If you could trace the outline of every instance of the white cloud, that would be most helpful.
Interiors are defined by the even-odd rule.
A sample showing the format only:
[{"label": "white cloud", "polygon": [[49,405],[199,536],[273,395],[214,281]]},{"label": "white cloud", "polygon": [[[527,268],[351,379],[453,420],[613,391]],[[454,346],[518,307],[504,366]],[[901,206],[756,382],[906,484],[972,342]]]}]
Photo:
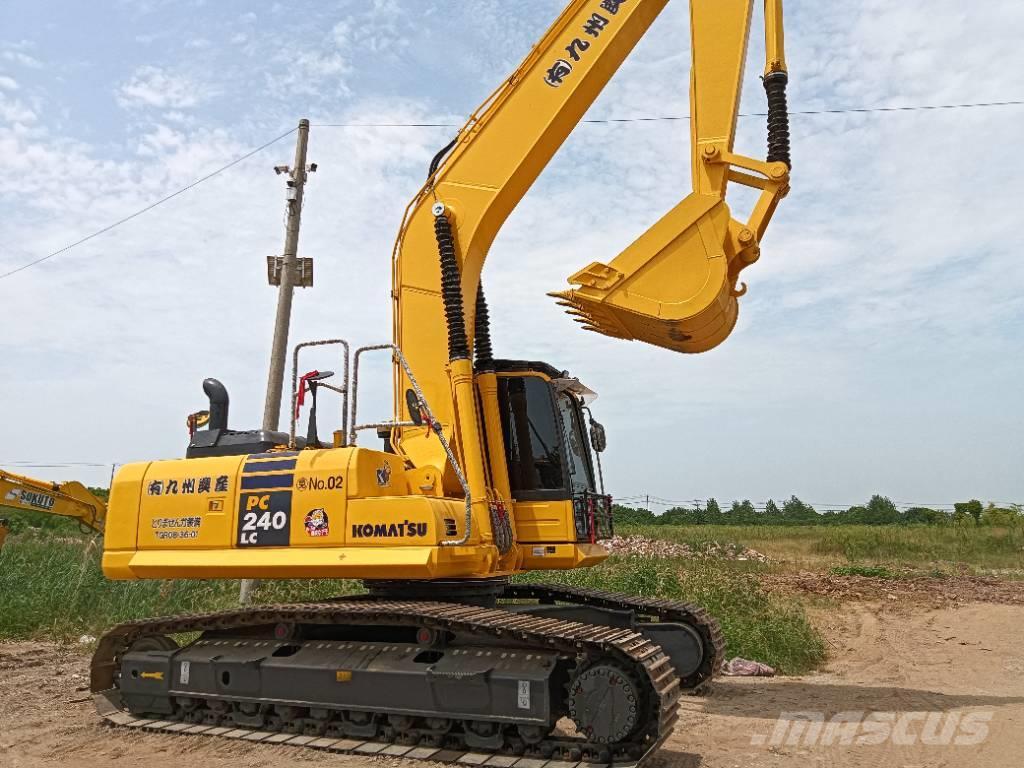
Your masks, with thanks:
[{"label": "white cloud", "polygon": [[211,89],[182,75],[172,73],[162,68],[148,65],[137,68],[130,79],[118,88],[116,95],[118,103],[126,108],[148,107],[178,109],[188,109],[197,106],[212,95]]},{"label": "white cloud", "polygon": [[27,68],[36,69],[42,68],[43,65],[41,61],[19,50],[5,50],[2,54],[3,59]]},{"label": "white cloud", "polygon": [[343,94],[349,92],[344,77],[350,70],[347,60],[340,52],[333,51],[302,50],[296,53],[289,51],[278,56],[277,61],[283,66],[279,69],[267,74],[267,83],[273,93],[282,98],[293,98],[297,96],[321,96],[326,93]]},{"label": "white cloud", "polygon": [[0,123],[17,124],[24,124],[36,122],[37,117],[36,113],[19,100],[13,99],[0,92]]},{"label": "white cloud", "polygon": [[3,89],[11,91],[18,90],[19,86],[17,82],[13,78],[4,75],[0,75],[0,89]]},{"label": "white cloud", "polygon": [[340,49],[347,49],[351,44],[351,26],[348,21],[343,20],[336,23],[331,30],[331,36],[336,47]]}]

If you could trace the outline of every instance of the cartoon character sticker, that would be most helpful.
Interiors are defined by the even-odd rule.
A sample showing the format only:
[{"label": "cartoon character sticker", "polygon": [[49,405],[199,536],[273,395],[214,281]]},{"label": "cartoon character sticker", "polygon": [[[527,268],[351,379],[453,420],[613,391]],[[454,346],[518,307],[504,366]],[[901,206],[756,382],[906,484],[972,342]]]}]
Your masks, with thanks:
[{"label": "cartoon character sticker", "polygon": [[387,487],[390,485],[391,467],[386,461],[383,465],[376,470],[376,476],[378,487]]},{"label": "cartoon character sticker", "polygon": [[324,508],[318,508],[310,511],[305,515],[304,524],[307,535],[311,537],[321,537],[329,535],[329,518]]}]

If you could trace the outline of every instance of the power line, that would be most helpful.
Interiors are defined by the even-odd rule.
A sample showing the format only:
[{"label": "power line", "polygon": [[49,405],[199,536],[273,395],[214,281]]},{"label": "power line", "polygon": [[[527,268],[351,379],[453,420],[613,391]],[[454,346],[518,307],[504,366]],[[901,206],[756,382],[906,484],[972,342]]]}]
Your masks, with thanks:
[{"label": "power line", "polygon": [[[899,112],[948,110],[986,108],[1013,106],[1024,106],[1024,100],[1010,100],[1008,101],[964,103],[951,104],[921,105],[886,107],[827,109],[790,112],[791,115],[812,115],[862,113],[876,113]],[[768,116],[766,113],[757,116]]]},{"label": "power line", "polygon": [[[62,254],[140,216],[224,172],[288,136],[297,129],[293,128],[264,143],[206,175],[138,210],[55,251],[24,264],[0,275],[0,281]],[[791,116],[924,111],[971,109],[1016,106],[1024,106],[1024,99],[1006,101],[884,107],[848,108],[795,111],[789,112]],[[456,123],[324,123],[312,126],[322,128],[457,128],[462,126]],[[580,121],[586,124],[618,124],[669,121],[689,121],[690,116],[653,116],[647,117],[591,119]],[[768,113],[740,113],[739,118],[765,117]]]},{"label": "power line", "polygon": [[[970,109],[1015,106],[1024,106],[1024,100],[1005,101],[883,107],[845,108],[813,110],[790,111],[789,116],[804,116],[867,113],[882,113]],[[463,124],[457,123],[326,123],[313,125],[313,127],[330,128],[459,128]],[[585,124],[605,124],[674,121],[689,121],[691,116],[650,116],[648,117],[614,118],[596,118],[579,121]],[[738,118],[766,117],[767,113],[739,113]]]},{"label": "power line", "polygon": [[0,279],[6,278],[70,250],[144,214],[145,213],[224,172],[293,133],[297,128],[292,128],[286,132],[238,157],[217,169],[152,203],[82,238],[51,253],[24,264],[12,270],[0,275]]}]

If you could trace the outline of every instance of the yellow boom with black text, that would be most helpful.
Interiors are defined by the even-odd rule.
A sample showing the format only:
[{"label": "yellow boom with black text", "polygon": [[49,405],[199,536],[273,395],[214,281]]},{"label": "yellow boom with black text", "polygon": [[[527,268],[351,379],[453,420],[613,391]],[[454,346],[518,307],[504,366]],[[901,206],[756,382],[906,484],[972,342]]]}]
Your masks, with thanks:
[{"label": "yellow boom with black text", "polygon": [[[59,483],[44,481],[0,470],[0,511],[31,512],[47,515],[54,515],[76,520],[83,529],[98,533],[103,533],[107,511],[106,503],[78,481]],[[4,541],[0,537],[0,546]]]},{"label": "yellow boom with black text", "polygon": [[[518,573],[592,566],[608,556],[600,541],[612,534],[611,503],[600,482],[604,430],[590,415],[593,391],[552,363],[495,356],[480,273],[502,225],[668,0],[573,0],[519,65],[432,160],[426,181],[405,211],[393,252],[393,342],[354,349],[340,338],[298,345],[292,367],[292,427],[288,433],[229,429],[227,390],[214,378],[203,383],[210,402],[207,428],[193,433],[185,458],[124,465],[113,482],[103,559],[110,578],[341,578],[362,580],[369,595],[313,605],[246,608],[210,617],[181,617],[124,625],[104,637],[93,663],[93,684],[104,713],[113,718],[153,717],[172,730],[225,727],[316,736],[315,746],[343,750],[390,741],[430,758],[442,749],[597,762],[639,762],[653,751],[673,726],[679,690],[704,688],[720,666],[724,643],[717,623],[696,605],[509,580]],[[618,256],[601,255],[569,276],[570,287],[552,294],[586,330],[686,353],[704,352],[723,342],[736,325],[743,270],[757,261],[769,221],[789,188],[790,162],[781,0],[765,1],[768,157],[762,161],[735,152],[734,144],[753,0],[690,0],[692,191]],[[387,421],[359,421],[360,368],[377,351],[394,363],[394,412]],[[316,430],[316,397],[325,391],[340,395],[342,428],[325,444]],[[299,375],[299,355],[329,344],[344,371],[332,384],[330,371]],[[748,220],[735,219],[725,198],[732,183],[760,191]],[[314,400],[307,435],[296,435],[295,412],[308,392]],[[357,444],[366,429],[384,438],[378,450]],[[172,634],[201,632],[199,639],[179,649]],[[574,736],[555,729],[563,716],[575,721]]]}]

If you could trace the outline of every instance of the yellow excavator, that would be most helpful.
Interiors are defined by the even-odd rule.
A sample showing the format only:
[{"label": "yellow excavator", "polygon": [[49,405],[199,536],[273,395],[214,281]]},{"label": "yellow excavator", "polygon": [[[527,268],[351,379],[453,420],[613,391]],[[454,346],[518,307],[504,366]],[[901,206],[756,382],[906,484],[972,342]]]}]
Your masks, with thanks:
[{"label": "yellow excavator", "polygon": [[[203,382],[210,404],[206,429],[194,430],[184,459],[126,464],[113,480],[102,567],[112,579],[221,578],[342,578],[363,580],[367,593],[308,604],[245,607],[216,614],[143,620],[115,627],[101,638],[92,665],[91,684],[100,713],[113,723],[170,732],[202,733],[331,750],[526,767],[550,760],[634,765],[653,753],[676,723],[679,693],[704,689],[721,664],[725,644],[718,623],[695,604],[512,580],[518,573],[591,567],[608,556],[600,542],[612,532],[611,500],[595,478],[606,437],[588,410],[595,393],[566,371],[545,362],[495,357],[480,277],[485,259],[501,226],[668,0],[572,0],[539,42],[430,164],[426,181],[405,212],[393,253],[393,341],[354,349],[340,338],[297,345],[292,366],[292,419],[289,433],[230,429],[228,392],[215,378]],[[584,266],[555,296],[587,330],[692,354],[709,350],[726,339],[736,324],[741,271],[757,261],[768,222],[789,188],[789,142],[781,0],[765,0],[768,155],[764,161],[735,153],[733,146],[754,0],[690,0],[692,192],[617,257]],[[382,351],[393,363],[394,409],[388,421],[366,420],[357,407],[365,358]],[[315,410],[317,392],[325,389],[339,396],[341,428],[326,445],[318,438]],[[725,201],[730,182],[761,191],[748,221],[736,220]],[[342,374],[316,370],[300,376],[300,359],[312,348],[334,351]],[[296,435],[297,410],[308,391],[314,400],[306,436]],[[356,444],[367,429],[385,439],[382,450]]]},{"label": "yellow excavator", "polygon": [[[107,510],[105,502],[94,494],[84,485],[76,481],[60,483],[44,481],[0,470],[0,512],[11,511],[24,511],[60,516],[76,520],[83,531],[102,533],[105,525]],[[10,529],[6,520],[0,520],[0,547]]]}]

